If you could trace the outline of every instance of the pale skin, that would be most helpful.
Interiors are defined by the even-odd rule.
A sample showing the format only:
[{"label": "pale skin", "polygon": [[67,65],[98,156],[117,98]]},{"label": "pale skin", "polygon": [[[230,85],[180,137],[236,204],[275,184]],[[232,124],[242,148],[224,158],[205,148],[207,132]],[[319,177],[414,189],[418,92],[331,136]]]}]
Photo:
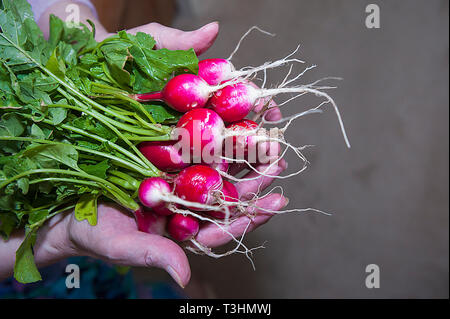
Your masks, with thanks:
[{"label": "pale skin", "polygon": [[[78,222],[71,211],[52,217],[39,231],[34,250],[37,267],[42,267],[72,256],[89,256],[120,265],[143,267],[156,267],[166,270],[181,287],[185,287],[190,279],[190,266],[184,250],[175,242],[167,238],[138,231],[136,223],[132,214],[114,204],[98,204],[98,224],[94,227],[89,225],[86,221]],[[148,24],[128,30],[129,33],[144,32],[151,34],[157,42],[156,48],[181,49],[193,48],[198,55],[205,51],[212,45],[218,34],[219,26],[216,21],[197,30],[187,32],[171,28],[155,23]],[[12,234],[7,242],[0,240],[0,281],[13,274],[15,252],[25,237],[22,230]],[[213,248],[229,242],[232,238],[212,223],[201,227],[196,239],[205,246]],[[228,227],[228,231],[238,238],[244,231],[251,220],[247,233],[266,222],[274,215],[255,210],[252,220],[245,216],[241,217]],[[260,179],[236,183],[241,199],[246,199],[251,194],[268,187],[274,179],[260,176]],[[51,12],[64,20],[67,15],[65,8],[72,1],[64,1],[56,4],[45,12],[37,23],[48,37],[48,19]],[[258,201],[257,206],[270,211],[280,210],[287,205],[287,199],[279,194],[271,194]],[[100,41],[110,35],[87,6],[79,5],[83,23],[88,19],[95,23],[97,32],[96,39]],[[265,174],[278,176],[288,165],[282,160]],[[278,108],[273,108],[265,118],[269,120],[278,120],[282,117]],[[255,177],[257,173],[251,172],[245,177]],[[258,169],[262,171],[268,166],[260,165]],[[239,169],[235,167],[231,170],[235,173]]]}]

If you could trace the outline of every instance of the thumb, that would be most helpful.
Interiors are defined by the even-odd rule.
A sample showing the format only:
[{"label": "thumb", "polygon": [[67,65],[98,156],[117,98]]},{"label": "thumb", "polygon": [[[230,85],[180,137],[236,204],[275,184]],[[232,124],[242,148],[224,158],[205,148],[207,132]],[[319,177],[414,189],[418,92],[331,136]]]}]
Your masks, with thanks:
[{"label": "thumb", "polygon": [[154,38],[156,42],[156,49],[165,48],[172,50],[185,50],[193,48],[197,55],[199,55],[207,50],[213,43],[218,35],[219,27],[218,22],[213,22],[193,31],[184,31],[164,26],[158,23],[151,23],[128,30],[128,32],[134,34],[138,32],[143,32],[151,34]]},{"label": "thumb", "polygon": [[108,246],[110,251],[104,254],[110,262],[117,264],[121,264],[129,266],[144,267],[157,267],[163,269],[168,272],[173,279],[183,288],[188,284],[191,275],[189,263],[186,255],[182,248],[172,241],[162,236],[144,233],[136,231],[125,235],[115,237],[110,240]]}]

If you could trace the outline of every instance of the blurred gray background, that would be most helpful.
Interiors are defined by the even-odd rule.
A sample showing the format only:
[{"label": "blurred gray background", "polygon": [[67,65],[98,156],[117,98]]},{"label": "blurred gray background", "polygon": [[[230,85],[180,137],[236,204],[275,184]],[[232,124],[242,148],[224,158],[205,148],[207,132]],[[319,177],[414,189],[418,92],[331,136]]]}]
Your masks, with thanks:
[{"label": "blurred gray background", "polygon": [[[299,83],[307,83],[325,76],[339,76],[344,78],[331,93],[341,110],[352,145],[350,150],[345,147],[334,112],[327,106],[323,114],[298,120],[289,130],[287,138],[296,145],[311,144],[316,146],[304,152],[312,164],[304,174],[277,184],[283,185],[290,202],[290,208],[314,207],[335,213],[330,217],[311,213],[276,216],[269,223],[247,236],[248,246],[256,246],[267,240],[266,249],[255,252],[256,272],[242,254],[218,260],[190,255],[194,280],[185,290],[194,297],[243,298],[447,298],[449,294],[449,83],[448,0],[436,1],[283,0],[184,0],[178,2],[178,13],[172,26],[189,31],[214,20],[220,21],[220,34],[215,44],[203,57],[228,57],[239,39],[254,24],[278,35],[273,38],[255,32],[245,40],[232,62],[238,67],[256,65],[285,56],[301,43],[301,51],[297,56],[318,67],[306,75]],[[381,11],[381,29],[369,29],[365,27],[366,7],[370,2],[378,4]],[[373,263],[381,267],[380,289],[366,289],[366,266]],[[317,104],[318,100],[302,98],[283,107],[284,114],[289,115]],[[288,70],[282,69],[269,73],[269,83],[276,85]],[[295,170],[296,159],[289,156],[290,170]]]}]

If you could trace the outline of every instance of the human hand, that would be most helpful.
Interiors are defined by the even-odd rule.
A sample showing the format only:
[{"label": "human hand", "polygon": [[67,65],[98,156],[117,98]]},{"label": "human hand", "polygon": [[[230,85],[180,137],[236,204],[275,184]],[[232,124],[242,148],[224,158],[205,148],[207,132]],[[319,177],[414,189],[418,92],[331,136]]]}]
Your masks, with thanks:
[{"label": "human hand", "polygon": [[[180,286],[184,286],[188,283],[190,276],[190,268],[186,255],[181,247],[170,239],[157,235],[148,234],[138,231],[134,217],[118,206],[109,204],[100,204],[98,208],[98,223],[94,228],[85,221],[79,223],[70,212],[52,219],[39,231],[35,249],[35,256],[38,267],[69,256],[80,256],[84,255],[102,259],[115,264],[146,267],[157,267],[166,270]],[[213,22],[197,30],[186,32],[153,23],[127,30],[131,33],[144,32],[151,34],[156,40],[156,48],[181,49],[193,48],[197,54],[201,54],[211,46],[218,34],[218,23]],[[245,231],[250,231],[267,222],[273,214],[265,213],[264,210],[276,211],[285,206],[287,201],[282,195],[272,194],[259,200],[256,205],[263,210],[252,211],[253,218],[242,216],[227,227],[227,231],[237,238]],[[212,224],[202,226],[196,238],[198,242],[207,247],[216,247],[222,245],[231,240],[231,236]],[[249,194],[256,193],[271,184],[273,178],[261,177],[255,180],[238,182],[236,186],[242,199],[248,199]],[[278,175],[286,168],[285,161],[281,161],[265,174]],[[278,108],[273,108],[266,117],[269,121],[281,118]],[[103,28],[98,28],[96,37],[99,41],[110,35]],[[256,168],[261,171],[266,169],[268,165],[260,165]],[[247,177],[257,177],[257,172],[250,172]]]},{"label": "human hand", "polygon": [[[164,26],[158,23],[150,23],[127,30],[128,33],[135,34],[138,32],[142,32],[150,34],[156,40],[156,49],[165,48],[172,50],[185,50],[193,48],[197,55],[199,55],[206,51],[213,43],[218,35],[219,27],[218,22],[213,22],[193,31],[186,31]],[[114,33],[108,33],[102,29],[96,34],[96,40],[101,41]]]},{"label": "human hand", "polygon": [[[114,204],[103,204],[98,205],[98,222],[96,226],[92,226],[86,221],[77,221],[71,211],[59,216],[56,216],[40,229],[35,247],[35,257],[39,265],[44,265],[52,262],[56,259],[72,256],[88,256],[100,259],[114,264],[141,267],[157,267],[166,270],[178,284],[183,287],[190,281],[190,267],[186,254],[178,244],[171,240],[162,236],[139,231],[134,216],[122,208]],[[267,222],[273,214],[259,210],[253,210],[251,219],[247,216],[240,217],[225,229],[236,238],[242,235],[244,231],[249,232]],[[224,244],[231,240],[231,236],[213,224],[203,224],[195,239],[201,244],[208,247],[216,247]],[[271,184],[273,178],[261,177],[251,181],[236,183],[241,199],[245,200],[249,194],[262,190]],[[279,194],[271,194],[255,202],[257,206],[265,210],[276,211],[287,205],[287,199]],[[279,165],[272,168],[269,174],[276,175],[282,172],[285,167],[284,161],[280,161]],[[256,177],[258,173],[252,172],[245,177]],[[261,165],[258,169],[263,170],[267,166]]]}]

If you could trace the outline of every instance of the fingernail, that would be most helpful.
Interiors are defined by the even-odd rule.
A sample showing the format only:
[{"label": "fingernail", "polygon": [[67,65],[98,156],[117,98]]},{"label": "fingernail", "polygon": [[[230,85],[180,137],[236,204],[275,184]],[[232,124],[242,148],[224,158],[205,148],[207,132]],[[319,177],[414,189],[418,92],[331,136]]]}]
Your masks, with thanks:
[{"label": "fingernail", "polygon": [[201,29],[205,29],[210,28],[213,24],[217,24],[218,26],[219,22],[218,21],[214,21],[214,22],[209,23],[202,27]]},{"label": "fingernail", "polygon": [[181,281],[180,277],[176,271],[170,266],[169,265],[166,269],[166,270],[170,275],[176,282],[180,287],[184,289],[185,288]]}]

